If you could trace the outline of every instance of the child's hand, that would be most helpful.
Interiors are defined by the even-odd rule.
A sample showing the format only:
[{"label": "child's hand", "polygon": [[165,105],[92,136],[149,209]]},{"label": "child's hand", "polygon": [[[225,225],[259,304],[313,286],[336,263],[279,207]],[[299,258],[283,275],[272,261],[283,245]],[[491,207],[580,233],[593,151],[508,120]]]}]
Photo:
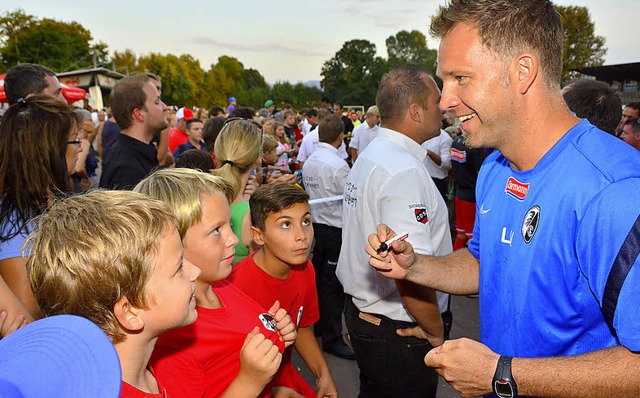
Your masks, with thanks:
[{"label": "child's hand", "polygon": [[332,398],[338,398],[337,390],[334,382],[329,372],[327,370],[326,374],[321,374],[316,380],[316,386],[318,390],[317,398],[331,397]]},{"label": "child's hand", "polygon": [[273,398],[304,398],[304,396],[298,393],[294,390],[288,387],[281,386],[277,386],[272,389],[271,396]]},{"label": "child's hand", "polygon": [[274,318],[276,322],[276,327],[280,336],[280,340],[284,342],[286,348],[293,344],[297,336],[297,328],[290,317],[283,308],[280,308],[280,303],[276,300],[272,307],[268,311]]},{"label": "child's hand", "polygon": [[252,383],[259,385],[261,390],[269,382],[279,368],[283,356],[278,352],[278,347],[259,332],[259,328],[255,327],[247,336],[240,353],[240,371],[238,377],[245,379]]}]

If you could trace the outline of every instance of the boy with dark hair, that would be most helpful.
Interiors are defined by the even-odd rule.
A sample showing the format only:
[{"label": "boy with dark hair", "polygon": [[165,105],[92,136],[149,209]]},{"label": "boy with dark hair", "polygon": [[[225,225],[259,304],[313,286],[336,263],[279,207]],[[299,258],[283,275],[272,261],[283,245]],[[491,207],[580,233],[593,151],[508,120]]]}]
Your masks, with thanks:
[{"label": "boy with dark hair", "polygon": [[186,121],[186,127],[188,139],[184,144],[179,145],[173,153],[174,159],[184,152],[190,150],[194,149],[206,151],[205,143],[203,140],[203,127],[204,125],[201,119],[195,118],[191,118]]},{"label": "boy with dark hair", "polygon": [[25,99],[32,95],[38,94],[42,94],[61,99],[64,99],[61,93],[62,87],[57,78],[55,73],[50,69],[42,65],[27,63],[23,63],[15,66],[8,71],[4,80],[4,86],[7,99],[10,104],[15,104],[20,98]]},{"label": "boy with dark hair", "polygon": [[109,336],[118,353],[122,370],[122,386],[121,397],[165,397],[166,390],[158,383],[148,362],[159,335],[168,330],[193,323],[197,317],[194,295],[194,282],[200,273],[199,269],[183,259],[183,250],[175,218],[164,204],[141,194],[124,191],[94,191],[58,202],[38,220],[35,234],[30,237],[31,255],[27,263],[30,283],[39,305],[46,316],[65,314],[82,316],[94,322]]},{"label": "boy with dark hair", "polygon": [[[309,204],[309,195],[303,190],[290,184],[274,183],[260,186],[252,195],[250,201],[253,240],[263,247],[235,265],[229,280],[262,306],[277,299],[296,321],[299,333],[294,346],[316,377],[317,396],[337,396],[337,391],[327,364],[310,327],[319,319],[317,294],[315,284],[315,273],[312,265],[308,258],[314,235]],[[285,352],[281,369],[276,375],[275,380],[276,384],[287,385],[307,397],[316,397],[316,394],[292,367],[291,362],[292,351],[290,347]],[[290,380],[283,380],[284,375],[290,376]]]}]

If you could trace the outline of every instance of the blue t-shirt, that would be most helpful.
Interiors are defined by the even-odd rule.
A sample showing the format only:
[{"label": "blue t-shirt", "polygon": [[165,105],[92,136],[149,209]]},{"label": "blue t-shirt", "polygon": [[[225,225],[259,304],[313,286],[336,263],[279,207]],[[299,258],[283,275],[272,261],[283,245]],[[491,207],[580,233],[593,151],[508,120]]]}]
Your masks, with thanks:
[{"label": "blue t-shirt", "polygon": [[[511,168],[507,159],[498,152],[491,154],[484,163],[478,179],[476,223],[469,249],[480,262],[480,319],[481,341],[499,354],[522,357],[573,355],[594,351],[619,344],[606,323],[601,310],[602,299],[610,269],[624,241],[640,213],[640,153],[630,146],[593,126],[584,120],[569,131],[538,163],[533,169],[521,172]],[[640,262],[637,258],[621,290],[613,323],[621,344],[634,351],[640,351]]]},{"label": "blue t-shirt", "polygon": [[17,234],[12,238],[4,242],[0,241],[0,261],[3,260],[18,257],[22,257],[22,246],[27,237],[28,233],[23,231]]}]

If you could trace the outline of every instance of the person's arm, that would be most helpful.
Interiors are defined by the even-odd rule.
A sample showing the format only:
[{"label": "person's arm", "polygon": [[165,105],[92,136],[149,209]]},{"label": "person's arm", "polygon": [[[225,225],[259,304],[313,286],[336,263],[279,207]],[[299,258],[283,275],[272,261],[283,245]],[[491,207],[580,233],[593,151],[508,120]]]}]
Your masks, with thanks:
[{"label": "person's arm", "polygon": [[170,154],[169,150],[168,139],[170,128],[168,127],[160,132],[159,136],[159,140],[157,150],[157,158],[159,165],[163,166],[164,165],[169,165],[173,163],[175,157]]},{"label": "person's arm", "polygon": [[6,336],[21,327],[34,320],[31,315],[22,303],[21,303],[1,277],[0,278],[0,336]]},{"label": "person's arm", "polygon": [[[15,257],[0,260],[0,276],[24,308],[28,311],[28,315],[26,314],[28,320],[38,319],[42,317],[42,313],[30,287],[26,266],[26,257]],[[2,301],[4,306],[4,298]],[[20,309],[18,306],[14,308]]]},{"label": "person's arm", "polygon": [[298,330],[298,336],[295,342],[295,347],[298,352],[316,378],[316,386],[318,389],[318,397],[337,397],[338,395],[336,387],[325,359],[318,344],[315,336],[312,330],[308,327],[303,327]]},{"label": "person's arm", "polygon": [[354,162],[355,162],[357,158],[358,154],[357,148],[349,147],[349,152],[353,163]]},{"label": "person's arm", "polygon": [[478,293],[479,275],[479,262],[468,249],[461,249],[445,256],[432,256],[415,254],[412,245],[405,241],[396,241],[392,243],[390,251],[377,253],[376,250],[380,244],[396,234],[387,226],[382,224],[377,227],[377,233],[369,236],[369,244],[366,248],[367,253],[371,256],[369,263],[383,276],[388,278],[406,280],[447,293],[461,295],[474,294]]},{"label": "person's arm", "polygon": [[102,135],[104,124],[105,123],[101,123],[98,128],[97,131],[97,140],[98,138],[97,152],[99,161],[102,162],[103,160],[103,148]]},{"label": "person's arm", "polygon": [[75,173],[79,175],[82,178],[89,178],[89,177],[86,171],[86,164],[87,158],[90,153],[90,142],[86,139],[81,139],[81,145],[82,151],[78,153],[75,168]]},{"label": "person's arm", "polygon": [[[513,358],[512,363],[512,375],[518,387],[519,396],[556,397],[628,397],[640,395],[640,355],[620,346],[610,348],[576,356],[545,358]],[[429,352],[425,358],[426,365],[432,367],[464,397],[473,397],[492,393],[492,379],[495,372],[499,356],[481,343],[468,339],[450,340]]]},{"label": "person's arm", "polygon": [[[435,290],[404,280],[396,280],[396,286],[403,302],[424,333],[424,337],[434,347],[440,346],[444,341],[444,325],[439,308]],[[399,333],[401,336],[405,333]]]}]

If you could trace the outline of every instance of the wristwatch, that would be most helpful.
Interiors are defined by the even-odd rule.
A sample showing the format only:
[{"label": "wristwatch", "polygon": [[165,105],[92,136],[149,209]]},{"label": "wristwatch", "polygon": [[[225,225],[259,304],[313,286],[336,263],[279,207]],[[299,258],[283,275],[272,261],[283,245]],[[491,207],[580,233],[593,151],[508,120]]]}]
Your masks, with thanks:
[{"label": "wristwatch", "polygon": [[517,385],[512,375],[511,367],[512,357],[508,356],[501,356],[499,359],[492,383],[494,393],[500,398],[512,398],[518,396],[518,390]]}]

